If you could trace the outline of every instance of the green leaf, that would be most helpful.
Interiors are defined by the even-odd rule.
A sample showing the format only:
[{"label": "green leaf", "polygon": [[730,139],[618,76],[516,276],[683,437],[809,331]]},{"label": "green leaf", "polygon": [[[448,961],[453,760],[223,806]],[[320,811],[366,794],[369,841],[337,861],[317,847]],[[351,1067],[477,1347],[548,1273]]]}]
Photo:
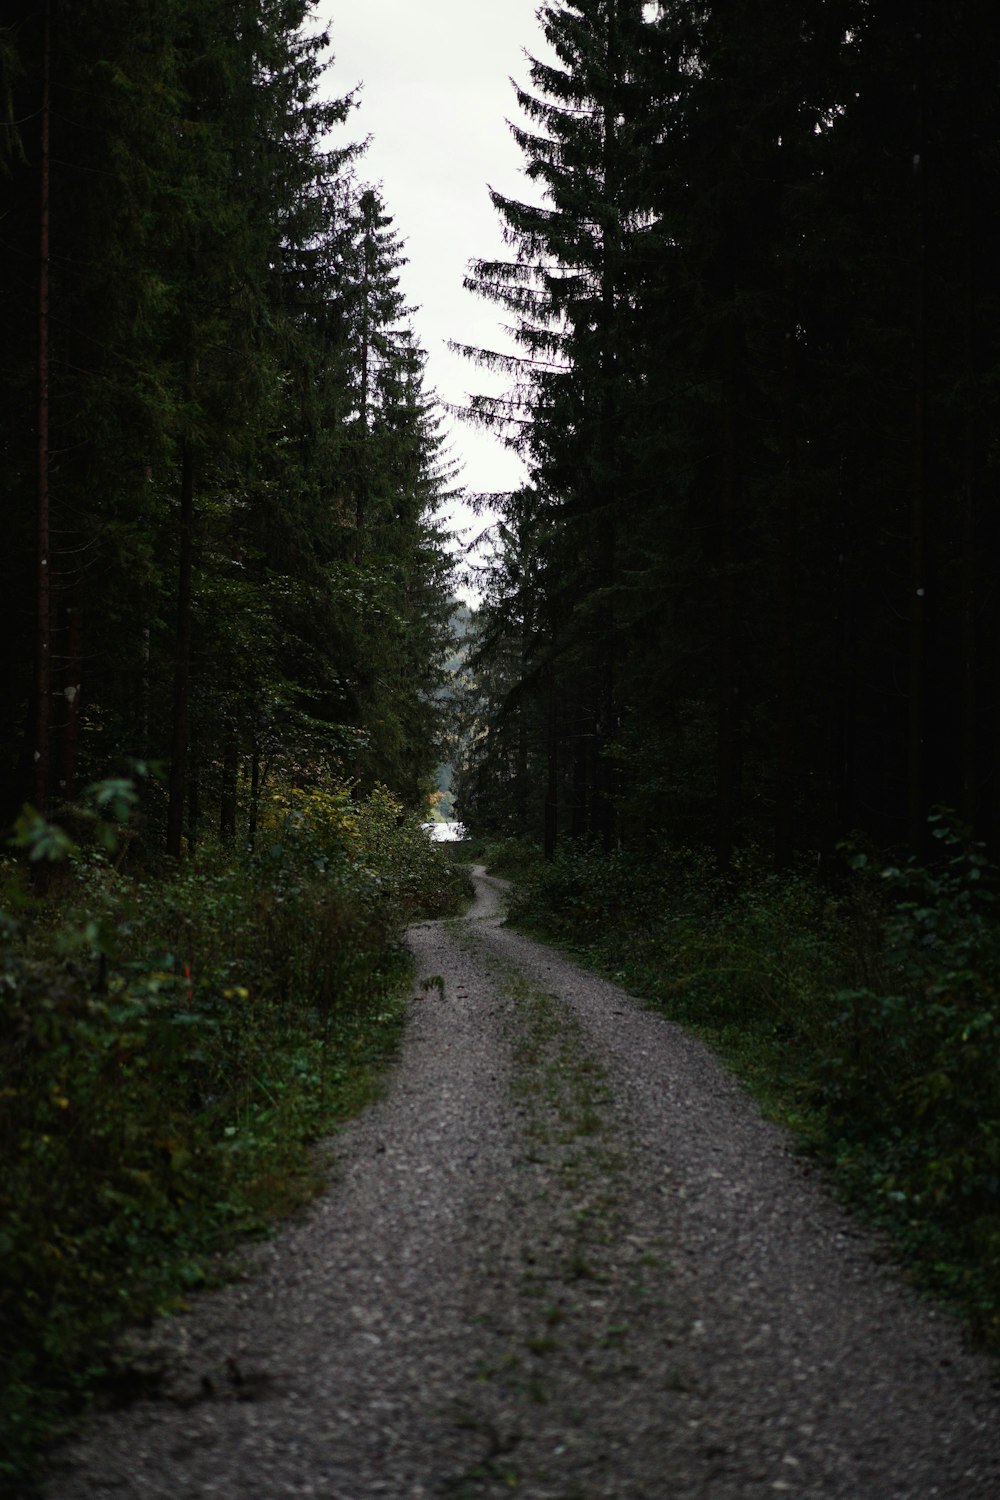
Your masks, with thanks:
[{"label": "green leaf", "polygon": [[47,820],[33,807],[26,805],[16,822],[14,836],[8,841],[11,847],[26,850],[31,861],[47,860],[51,862],[60,861],[75,851],[77,846],[65,830]]}]

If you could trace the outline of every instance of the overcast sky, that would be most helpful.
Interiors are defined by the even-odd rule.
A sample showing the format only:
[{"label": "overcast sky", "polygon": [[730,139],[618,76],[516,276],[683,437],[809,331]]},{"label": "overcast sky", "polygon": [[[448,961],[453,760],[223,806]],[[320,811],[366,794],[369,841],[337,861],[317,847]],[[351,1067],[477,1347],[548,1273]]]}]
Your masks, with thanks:
[{"label": "overcast sky", "polygon": [[[385,204],[404,240],[409,262],[401,274],[402,291],[417,308],[412,325],[428,356],[428,382],[445,401],[463,403],[468,392],[489,389],[486,373],[447,351],[448,338],[483,347],[505,347],[497,308],[463,290],[462,279],[471,258],[504,254],[497,216],[488,198],[488,185],[523,198],[529,186],[521,173],[522,159],[505,122],[517,113],[511,78],[528,81],[524,49],[539,53],[542,40],[535,13],[538,0],[319,0],[316,16],[330,30],[334,62],[327,82],[340,95],[362,82],[361,106],[351,118],[351,135],[372,135],[371,146],[357,169],[364,179],[382,185]],[[470,492],[509,489],[521,480],[520,464],[495,439],[453,421],[451,435],[454,454],[464,463],[463,483]],[[461,513],[454,523],[478,529],[470,514]]]}]

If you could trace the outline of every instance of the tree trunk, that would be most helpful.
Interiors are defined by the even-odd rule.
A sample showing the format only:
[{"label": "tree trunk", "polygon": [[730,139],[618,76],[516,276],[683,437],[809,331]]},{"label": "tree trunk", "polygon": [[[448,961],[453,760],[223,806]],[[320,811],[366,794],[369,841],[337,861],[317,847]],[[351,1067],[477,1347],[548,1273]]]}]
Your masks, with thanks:
[{"label": "tree trunk", "polygon": [[220,838],[223,844],[230,845],[235,843],[237,823],[239,756],[239,743],[235,723],[230,720],[227,724],[223,752],[221,797],[220,802]]},{"label": "tree trunk", "polygon": [[738,686],[736,678],[736,551],[735,547],[738,431],[735,314],[730,313],[726,332],[725,367],[726,399],[723,423],[723,466],[721,492],[720,625],[717,708],[716,794],[715,852],[719,866],[726,870],[732,860],[737,782],[737,736]]},{"label": "tree trunk", "polygon": [[261,787],[261,760],[259,743],[255,737],[253,745],[251,760],[250,801],[247,836],[248,842],[248,848],[252,853],[255,849],[258,824]]},{"label": "tree trunk", "polygon": [[363,194],[360,203],[364,222],[361,304],[360,393],[360,422],[365,448],[356,478],[355,515],[355,562],[359,567],[363,561],[365,549],[364,534],[368,519],[368,466],[370,458],[367,448],[370,431],[369,416],[371,373],[371,346],[373,321],[371,303],[375,255],[374,236],[376,231],[377,201],[375,194],[369,190]]},{"label": "tree trunk", "polygon": [[200,837],[201,821],[201,776],[202,768],[197,735],[192,731],[190,735],[188,759],[187,810],[187,826],[186,835],[189,856],[194,856]]},{"label": "tree trunk", "polygon": [[43,42],[43,76],[41,114],[38,324],[37,498],[37,582],[35,732],[35,799],[39,812],[46,813],[49,801],[51,749],[51,583],[49,471],[50,255],[51,93],[52,43],[51,39],[51,0],[46,0]]},{"label": "tree trunk", "polygon": [[514,796],[515,815],[519,829],[527,829],[529,817],[529,768],[528,737],[526,719],[526,705],[522,699],[517,711],[515,779]]},{"label": "tree trunk", "polygon": [[777,624],[778,630],[776,756],[774,855],[776,868],[786,868],[791,859],[794,837],[796,770],[796,660],[795,656],[797,557],[797,520],[794,484],[794,399],[796,387],[796,346],[794,336],[790,331],[784,341],[784,383],[782,405],[782,468],[779,480],[780,530],[777,590]]},{"label": "tree trunk", "polygon": [[614,0],[607,6],[606,66],[609,83],[604,105],[603,134],[604,201],[615,206],[604,227],[601,299],[602,334],[599,457],[596,585],[603,595],[595,624],[599,643],[594,701],[594,734],[589,830],[607,852],[613,847],[616,831],[616,771],[607,753],[617,728],[617,646],[615,608],[612,598],[617,578],[617,515],[623,481],[622,469],[619,314],[623,255],[617,207],[621,203],[622,177],[618,125],[621,66],[618,7]]},{"label": "tree trunk", "polygon": [[543,852],[546,859],[552,859],[556,850],[558,839],[559,790],[558,783],[558,712],[555,673],[550,665],[547,674],[548,697],[546,735],[546,762],[547,776],[544,812]]},{"label": "tree trunk", "polygon": [[856,754],[856,706],[858,653],[854,565],[856,542],[851,518],[856,514],[855,484],[842,472],[837,494],[839,521],[836,535],[837,557],[837,581],[835,599],[834,667],[831,675],[827,743],[827,802],[823,856],[829,868],[833,868],[836,845],[856,826],[857,814],[854,781],[854,765]]},{"label": "tree trunk", "polygon": [[68,610],[67,633],[67,654],[64,692],[67,705],[67,718],[62,747],[62,793],[67,800],[75,799],[77,787],[77,755],[79,739],[81,677],[81,612],[78,604],[70,603]]},{"label": "tree trunk", "polygon": [[191,438],[186,438],[183,445],[180,502],[180,540],[175,672],[174,676],[172,742],[167,835],[167,854],[178,860],[182,855],[185,794],[188,778],[190,670],[191,665],[194,503],[194,458]]},{"label": "tree trunk", "polygon": [[978,586],[977,540],[978,441],[976,413],[979,397],[976,337],[977,282],[977,224],[974,163],[978,147],[973,114],[971,38],[967,29],[963,84],[965,120],[962,244],[964,248],[963,354],[965,397],[963,408],[962,478],[961,656],[961,759],[962,817],[975,830],[979,819],[979,712],[977,614]]},{"label": "tree trunk", "polygon": [[907,765],[907,812],[909,845],[916,854],[925,842],[927,808],[925,749],[926,605],[926,427],[927,421],[926,276],[927,190],[924,156],[924,106],[926,87],[926,40],[924,34],[924,5],[917,6],[915,18],[917,56],[913,161],[915,196],[915,262],[913,332],[913,442],[910,524],[910,624],[908,683]]},{"label": "tree trunk", "polygon": [[140,741],[142,757],[147,757],[150,752],[150,723],[151,689],[150,671],[151,661],[151,631],[147,625],[142,632],[142,656],[140,700]]},{"label": "tree trunk", "polygon": [[590,833],[590,813],[593,775],[592,764],[594,738],[588,690],[585,706],[574,718],[571,744],[572,766],[570,783],[571,789],[571,803],[569,821],[569,836],[574,841],[584,840]]}]

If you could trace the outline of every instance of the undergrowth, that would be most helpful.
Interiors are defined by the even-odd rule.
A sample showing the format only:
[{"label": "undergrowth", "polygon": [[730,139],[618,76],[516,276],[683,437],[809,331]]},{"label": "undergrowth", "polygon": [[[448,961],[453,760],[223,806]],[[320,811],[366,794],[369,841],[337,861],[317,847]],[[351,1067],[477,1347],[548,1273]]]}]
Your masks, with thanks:
[{"label": "undergrowth", "polygon": [[830,1169],[848,1198],[890,1235],[922,1286],[956,1300],[976,1343],[1000,1351],[1000,1077],[996,1065],[1000,1035],[1000,874],[982,851],[944,817],[932,819],[940,857],[927,864],[877,868],[858,855],[833,888],[809,872],[775,874],[746,854],[723,879],[705,853],[667,848],[647,857],[566,847],[549,863],[517,856],[521,872],[511,910],[512,921],[569,948],[716,1045],[764,1101]]},{"label": "undergrowth", "polygon": [[284,787],[272,792],[261,820],[260,854],[237,861],[218,852],[150,875],[120,872],[97,841],[87,852],[38,818],[22,820],[20,841],[41,857],[60,856],[46,899],[33,897],[22,862],[0,863],[0,1149],[5,1167],[0,1178],[0,1484],[28,1493],[34,1453],[83,1403],[122,1378],[114,1359],[115,1336],[125,1323],[178,1307],[187,1293],[220,1275],[220,1255],[303,1202],[320,1183],[316,1139],[371,1098],[401,1033],[409,968],[401,937],[405,920],[455,911],[464,896],[464,879],[386,792],[354,808],[344,787]]}]

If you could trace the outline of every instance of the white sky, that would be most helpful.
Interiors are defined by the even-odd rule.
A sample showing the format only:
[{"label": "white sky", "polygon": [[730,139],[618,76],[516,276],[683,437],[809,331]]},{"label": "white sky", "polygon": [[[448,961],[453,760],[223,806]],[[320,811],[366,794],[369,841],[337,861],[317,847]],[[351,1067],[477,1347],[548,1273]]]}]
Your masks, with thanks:
[{"label": "white sky", "polygon": [[[521,198],[531,189],[521,171],[522,159],[505,122],[518,114],[510,77],[527,82],[526,48],[537,55],[544,43],[534,14],[539,0],[319,0],[315,18],[330,31],[334,61],[327,83],[339,96],[362,82],[361,104],[347,127],[352,138],[372,135],[371,145],[357,167],[362,179],[382,186],[386,209],[404,240],[409,263],[401,273],[401,290],[417,309],[411,321],[428,358],[427,383],[447,402],[463,403],[470,391],[503,389],[484,370],[448,352],[447,339],[482,347],[507,348],[498,308],[464,290],[462,281],[470,259],[506,255],[487,185]],[[520,463],[497,440],[458,421],[450,423],[452,450],[463,466],[462,484],[471,493],[513,488],[523,479]],[[472,538],[484,525],[463,508],[449,522]]]}]

